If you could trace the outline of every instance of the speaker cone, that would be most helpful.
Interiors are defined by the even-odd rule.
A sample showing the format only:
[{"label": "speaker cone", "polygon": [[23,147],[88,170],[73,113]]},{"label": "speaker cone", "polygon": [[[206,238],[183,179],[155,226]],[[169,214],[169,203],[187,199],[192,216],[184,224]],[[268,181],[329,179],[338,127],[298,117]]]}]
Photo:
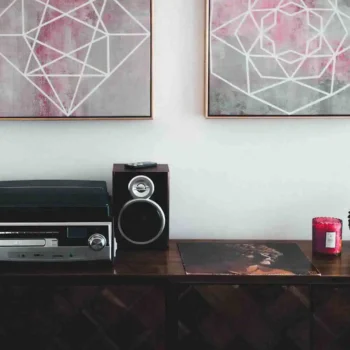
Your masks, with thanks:
[{"label": "speaker cone", "polygon": [[118,227],[121,234],[125,239],[134,244],[142,245],[143,244],[148,244],[156,240],[163,232],[165,225],[165,216],[163,211],[159,205],[150,199],[133,199],[125,204],[120,213],[118,219]]},{"label": "speaker cone", "polygon": [[150,198],[153,194],[155,189],[152,180],[148,177],[140,175],[133,178],[130,182],[128,186],[129,191],[133,198],[141,198],[146,199]]}]

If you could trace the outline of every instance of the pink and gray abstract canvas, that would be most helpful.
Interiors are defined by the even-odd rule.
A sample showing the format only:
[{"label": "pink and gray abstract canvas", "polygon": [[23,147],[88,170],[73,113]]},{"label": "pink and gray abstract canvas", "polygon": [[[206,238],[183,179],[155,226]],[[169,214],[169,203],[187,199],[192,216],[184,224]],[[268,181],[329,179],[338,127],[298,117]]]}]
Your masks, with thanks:
[{"label": "pink and gray abstract canvas", "polygon": [[151,117],[151,0],[0,0],[0,118],[104,118]]},{"label": "pink and gray abstract canvas", "polygon": [[209,45],[208,86],[209,116],[239,116],[243,115],[256,116],[282,115],[287,116],[327,116],[350,115],[349,93],[350,83],[350,2],[346,0],[209,0]]}]

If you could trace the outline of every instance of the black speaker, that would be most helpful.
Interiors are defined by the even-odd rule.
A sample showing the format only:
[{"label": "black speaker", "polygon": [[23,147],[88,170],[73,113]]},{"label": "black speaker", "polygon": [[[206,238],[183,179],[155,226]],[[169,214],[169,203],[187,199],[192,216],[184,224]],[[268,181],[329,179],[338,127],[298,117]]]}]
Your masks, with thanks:
[{"label": "black speaker", "polygon": [[117,242],[117,250],[141,250],[148,249],[163,250],[168,248],[169,236],[169,167],[165,164],[158,164],[155,168],[139,169],[126,169],[124,164],[114,164],[113,169],[113,206],[114,228],[115,238]]}]

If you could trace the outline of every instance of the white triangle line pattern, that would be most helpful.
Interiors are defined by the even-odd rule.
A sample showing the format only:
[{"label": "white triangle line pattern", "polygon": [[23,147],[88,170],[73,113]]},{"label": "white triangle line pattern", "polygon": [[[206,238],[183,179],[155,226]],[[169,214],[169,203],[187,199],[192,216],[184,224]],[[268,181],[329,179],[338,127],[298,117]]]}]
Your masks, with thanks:
[{"label": "white triangle line pattern", "polygon": [[[260,0],[249,0],[246,11],[218,26],[213,29],[213,13],[215,0],[211,0],[209,13],[210,29],[210,39],[211,45],[209,46],[210,64],[209,73],[244,94],[286,114],[290,115],[297,113],[322,101],[332,97],[350,86],[350,83],[334,92],[334,88],[336,77],[336,64],[338,56],[350,50],[350,45],[344,48],[343,46],[347,39],[350,40],[349,29],[344,20],[345,19],[350,19],[350,15],[342,12],[338,5],[338,1],[328,0],[330,6],[326,8],[313,8],[307,5],[303,0],[295,1],[292,0],[288,1],[281,0],[278,5],[271,5],[271,8],[266,8],[262,9],[256,8]],[[283,52],[277,53],[274,41],[267,37],[262,19],[260,24],[255,20],[254,12],[264,12],[263,18],[267,18],[268,16],[279,12],[290,17],[294,15],[280,10],[280,8],[286,8],[289,4],[301,8],[300,13],[306,13],[307,23],[317,33],[308,39],[305,52],[296,52],[291,49]],[[293,82],[312,90],[321,93],[325,96],[292,111],[282,109],[255,95],[287,82]],[[212,47],[213,39],[218,40],[229,48],[234,50],[237,54],[245,56],[246,60],[247,79],[246,83],[247,89],[238,86],[222,75],[214,71],[215,61]],[[252,19],[258,31],[257,36],[249,50],[243,50],[242,47],[236,47],[228,41],[218,35],[218,31],[228,26],[233,23],[236,23],[235,30],[229,35],[233,37],[241,44],[238,31],[248,17]],[[278,76],[262,75],[256,67],[252,59],[253,57],[270,58],[274,59],[284,73],[285,77]],[[305,75],[297,75],[303,65],[308,59],[325,59],[327,62],[322,70],[319,74]],[[321,78],[327,69],[331,69],[331,88],[329,93],[312,86],[303,83],[302,80]],[[250,79],[250,66],[254,66],[260,78],[266,80],[270,79],[281,80],[281,82],[275,83],[268,83],[262,88],[253,92],[250,88],[251,84]],[[337,21],[340,27],[343,32],[343,36],[339,38],[336,49],[333,49],[331,44],[327,38],[327,30],[332,21]],[[289,62],[280,57],[288,51],[297,54],[299,57],[296,62],[300,61],[291,74],[287,72],[285,68],[280,61],[281,60],[287,64]],[[310,14],[319,19],[319,28],[310,23]],[[317,12],[321,13],[332,12],[325,24],[323,19]],[[309,46],[319,37],[318,43],[319,47],[311,49],[308,54]],[[259,40],[260,42],[259,50],[264,54],[256,54],[252,53]],[[328,47],[329,54],[324,54],[320,53],[323,43]],[[271,49],[266,49],[262,38],[266,38],[272,47]]]},{"label": "white triangle line pattern", "polygon": [[[41,94],[42,94],[54,105],[60,110],[62,109],[62,107],[57,105],[55,101],[54,101],[38,86],[27,76],[24,76],[27,81],[32,84],[35,88],[39,90]],[[0,52],[0,56],[12,66],[18,73],[22,74],[21,70],[14,64],[13,64],[11,60],[10,60],[4,55]]]},{"label": "white triangle line pattern", "polygon": [[[79,18],[72,16],[71,14],[80,9],[88,5],[90,5],[96,0],[90,0],[83,4],[67,12],[64,12],[51,5],[40,0],[37,0],[37,2],[48,7],[48,8],[57,12],[61,13],[61,15],[54,18],[33,29],[28,32],[29,33],[48,24],[50,24],[62,18],[66,17],[75,21],[95,31],[95,27],[92,25],[79,19]],[[103,31],[97,28],[97,31],[102,32],[100,33],[105,34]]]},{"label": "white triangle line pattern", "polygon": [[[43,65],[40,65],[40,67],[35,69],[30,72],[27,72],[27,74],[31,75],[36,72],[51,65],[56,62],[62,59],[63,58],[69,58],[78,63],[79,63],[83,64],[84,62],[73,56],[73,54],[83,49],[89,47],[91,43],[92,44],[96,43],[106,38],[107,37],[101,37],[91,42],[81,46],[77,49],[75,49],[69,53],[65,53],[55,48],[50,46],[43,42],[38,40],[35,42],[59,54],[61,55],[57,58]],[[106,72],[104,72],[96,67],[94,67],[86,63],[85,66],[98,72],[102,74],[106,74]]]},{"label": "white triangle line pattern", "polygon": [[[56,90],[54,88],[44,69],[41,69],[44,77],[45,77],[54,93],[56,98],[57,98],[60,103],[62,110],[66,110],[65,109],[62,102],[59,97]],[[34,57],[38,64],[40,65],[40,62],[36,55],[34,55]],[[29,44],[26,37],[24,37],[24,39],[27,43],[27,45]],[[33,46],[31,49],[31,56],[33,52],[34,45]],[[52,101],[51,97],[50,100],[51,101]],[[29,63],[29,60],[28,61]],[[46,95],[47,97],[47,94]]]},{"label": "white triangle line pattern", "polygon": [[109,76],[104,78],[93,90],[78,103],[75,107],[71,109],[70,114],[74,113],[76,109],[77,109],[102,85],[109,77],[111,75],[119,69],[129,58],[131,56],[146,42],[149,37],[150,36],[147,36],[119,63],[110,73]]},{"label": "white triangle line pattern", "polygon": [[117,5],[119,5],[119,7],[125,11],[136,23],[148,34],[150,34],[149,30],[136,18],[121,4],[119,0],[114,0]]},{"label": "white triangle line pattern", "polygon": [[[67,117],[71,116],[89,97],[96,92],[98,88],[116,72],[151,36],[150,31],[127,9],[117,0],[104,0],[100,12],[97,10],[95,0],[88,0],[66,12],[50,4],[50,0],[36,0],[34,1],[42,6],[42,13],[38,25],[34,28],[26,28],[25,20],[27,7],[32,5],[28,4],[27,0],[13,0],[6,8],[1,11],[0,18],[13,8],[14,4],[19,4],[21,9],[21,20],[22,34],[15,33],[11,34],[6,33],[2,34],[0,29],[0,38],[22,38],[29,49],[29,55],[23,70],[14,63],[9,56],[3,53],[0,45],[0,57],[7,62],[55,106],[61,113]],[[69,52],[64,52],[39,39],[40,32],[44,26],[47,26],[63,18],[68,18],[77,22],[92,31],[92,36],[90,41],[81,46],[75,48]],[[135,33],[133,32],[109,33],[103,20],[102,15],[108,2],[112,2],[124,12],[131,22],[136,24],[141,30]],[[112,66],[110,59],[111,50],[110,41],[114,37],[133,37],[138,38],[128,54],[118,62]],[[78,78],[78,82],[75,88],[72,99],[69,102],[69,107],[65,107],[59,95],[52,84],[50,77],[55,78],[66,78],[73,77]],[[106,40],[106,53],[101,52],[101,58],[105,55],[107,66],[105,71],[88,63],[93,45],[102,40]],[[66,72],[51,74],[46,72],[45,68],[50,66],[61,60],[67,58],[81,65],[81,71],[68,73]],[[100,82],[96,85],[76,104],[77,95],[83,78],[102,78]],[[89,5],[96,15],[96,23],[92,25],[74,16],[74,12]],[[50,60],[52,61],[42,63],[36,53],[36,49],[38,45],[48,49],[57,54],[57,58]],[[45,79],[48,83],[53,93],[59,104],[31,79],[36,77]],[[87,51],[84,59],[78,59],[73,55],[84,48]],[[49,9],[58,13],[55,18],[45,21],[46,16]],[[29,69],[31,62],[36,62],[36,67]],[[90,73],[83,73],[87,67]],[[96,37],[97,33],[103,36]]]},{"label": "white triangle line pattern", "polygon": [[[306,84],[301,81],[296,81],[297,84],[304,87],[309,88],[310,86]],[[318,89],[314,87],[313,88],[314,90],[319,92],[325,95],[327,95],[327,93],[325,91]]]}]

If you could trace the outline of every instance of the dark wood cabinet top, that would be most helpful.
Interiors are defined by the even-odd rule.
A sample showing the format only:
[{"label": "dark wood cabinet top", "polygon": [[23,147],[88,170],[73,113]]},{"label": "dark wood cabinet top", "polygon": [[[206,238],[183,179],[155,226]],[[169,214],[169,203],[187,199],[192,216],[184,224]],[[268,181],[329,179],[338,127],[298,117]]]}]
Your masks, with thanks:
[{"label": "dark wood cabinet top", "polygon": [[[114,263],[99,264],[93,263],[62,263],[58,264],[34,263],[0,263],[0,284],[9,282],[14,284],[31,283],[45,282],[83,284],[95,284],[114,283],[118,284],[129,283],[147,284],[152,283],[162,283],[166,280],[178,283],[195,283],[252,284],[275,284],[314,284],[343,283],[350,284],[350,242],[343,242],[343,249],[341,257],[320,257],[312,256],[311,241],[295,241],[301,249],[321,274],[320,276],[260,276],[214,275],[186,275],[176,241],[171,241],[167,251],[132,251],[126,252],[118,251]],[[244,241],[224,241],[238,243]],[[264,241],[253,241],[260,243]]]}]

